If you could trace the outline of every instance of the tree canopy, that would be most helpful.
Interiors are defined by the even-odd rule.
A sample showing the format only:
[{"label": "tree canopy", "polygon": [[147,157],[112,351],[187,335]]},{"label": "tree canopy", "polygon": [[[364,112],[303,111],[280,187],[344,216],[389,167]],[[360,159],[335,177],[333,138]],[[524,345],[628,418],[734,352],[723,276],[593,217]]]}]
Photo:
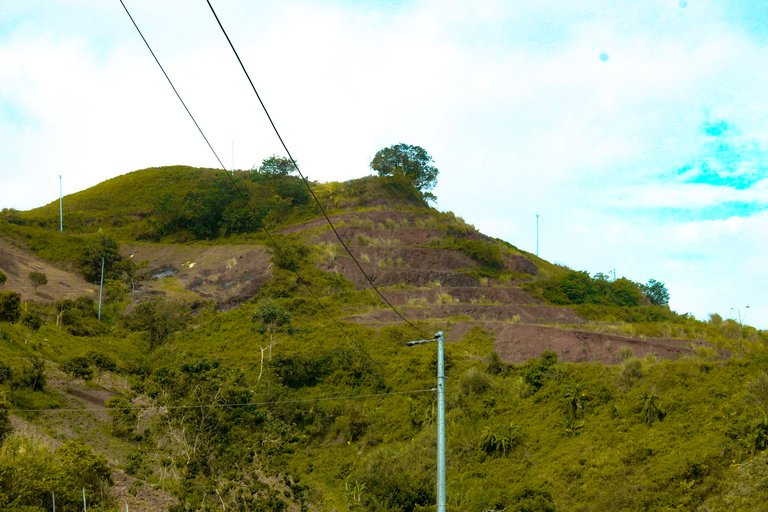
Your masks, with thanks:
[{"label": "tree canopy", "polygon": [[375,155],[369,166],[381,176],[404,176],[410,179],[415,187],[428,199],[435,199],[434,195],[430,192],[436,184],[439,172],[437,168],[433,166],[433,159],[422,147],[400,143],[380,150]]},{"label": "tree canopy", "polygon": [[261,161],[262,163],[258,170],[259,173],[275,176],[287,176],[294,172],[295,168],[293,162],[289,158],[273,155]]},{"label": "tree canopy", "polygon": [[652,304],[657,305],[668,305],[670,296],[666,286],[662,283],[651,278],[646,285],[642,285],[642,291]]}]

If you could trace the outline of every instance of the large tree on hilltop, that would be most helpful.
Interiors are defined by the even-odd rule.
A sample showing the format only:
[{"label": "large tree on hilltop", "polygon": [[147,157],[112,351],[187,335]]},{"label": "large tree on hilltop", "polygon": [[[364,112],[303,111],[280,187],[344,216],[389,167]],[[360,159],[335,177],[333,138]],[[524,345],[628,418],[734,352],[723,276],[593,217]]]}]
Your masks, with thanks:
[{"label": "large tree on hilltop", "polygon": [[439,172],[437,168],[433,166],[433,159],[422,147],[400,143],[378,151],[371,162],[370,167],[381,176],[404,176],[410,179],[415,187],[428,199],[435,199],[434,195],[430,192],[436,184]]}]

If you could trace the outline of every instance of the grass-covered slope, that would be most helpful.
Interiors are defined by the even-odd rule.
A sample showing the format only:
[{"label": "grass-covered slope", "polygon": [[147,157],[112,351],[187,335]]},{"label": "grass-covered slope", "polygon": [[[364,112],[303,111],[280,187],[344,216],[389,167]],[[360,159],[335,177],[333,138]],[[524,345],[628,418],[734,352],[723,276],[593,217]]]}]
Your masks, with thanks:
[{"label": "grass-covered slope", "polygon": [[[75,508],[84,487],[92,510],[159,510],[434,511],[435,435],[435,346],[405,347],[406,341],[446,332],[448,507],[450,511],[762,510],[766,501],[768,430],[768,333],[714,316],[705,323],[654,303],[641,285],[625,280],[611,281],[552,264],[482,234],[452,214],[432,210],[406,182],[370,177],[345,183],[315,184],[317,193],[353,255],[392,304],[417,327],[404,323],[376,294],[295,181],[244,173],[234,175],[247,194],[247,205],[228,192],[216,171],[183,168],[139,170],[64,199],[82,220],[58,234],[58,203],[28,212],[2,212],[0,250],[17,255],[0,260],[6,278],[0,294],[0,510],[49,511],[52,491],[60,509]],[[29,290],[27,269],[64,267],[93,281],[94,261],[110,259],[100,321],[94,292],[66,295],[51,283]],[[94,285],[64,278],[71,292]],[[87,463],[88,471],[73,471],[73,459]],[[205,215],[191,216],[190,207],[205,207]],[[24,270],[5,268],[24,258]]]}]

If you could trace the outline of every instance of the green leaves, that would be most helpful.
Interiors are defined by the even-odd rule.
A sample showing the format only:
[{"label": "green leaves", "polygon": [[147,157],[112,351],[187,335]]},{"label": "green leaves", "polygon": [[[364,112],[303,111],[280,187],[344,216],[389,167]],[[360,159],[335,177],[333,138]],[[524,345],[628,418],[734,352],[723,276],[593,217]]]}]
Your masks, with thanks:
[{"label": "green leaves", "polygon": [[104,458],[96,454],[87,446],[74,442],[66,442],[53,451],[39,441],[24,437],[13,435],[7,438],[0,449],[0,510],[22,510],[27,507],[32,510],[48,510],[51,502],[51,493],[55,493],[57,509],[64,510],[78,510],[82,508],[82,488],[86,491],[89,507],[102,505],[109,498],[102,493],[103,487],[112,485],[111,471]]},{"label": "green leaves", "polygon": [[439,172],[437,168],[431,165],[433,161],[431,156],[422,147],[400,143],[378,151],[371,162],[370,167],[381,176],[403,176],[409,179],[415,188],[421,192],[428,199],[436,199],[430,192],[436,184]]}]

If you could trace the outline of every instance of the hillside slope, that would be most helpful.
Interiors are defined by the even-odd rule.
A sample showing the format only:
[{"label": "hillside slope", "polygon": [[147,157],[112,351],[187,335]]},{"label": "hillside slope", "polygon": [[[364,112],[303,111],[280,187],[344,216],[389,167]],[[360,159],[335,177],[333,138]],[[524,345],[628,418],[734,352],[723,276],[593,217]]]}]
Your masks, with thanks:
[{"label": "hillside slope", "polygon": [[[67,490],[86,488],[94,510],[150,510],[433,511],[435,456],[435,355],[433,345],[406,348],[405,342],[442,330],[446,333],[448,494],[450,511],[760,510],[766,496],[768,334],[727,320],[699,321],[650,302],[636,283],[605,280],[552,264],[477,231],[454,214],[436,211],[401,182],[370,177],[343,183],[313,184],[355,263],[326,222],[294,188],[295,182],[244,173],[235,175],[248,192],[248,209],[232,197],[208,170],[175,167],[138,171],[64,199],[83,221],[57,234],[53,205],[28,212],[3,211],[0,220],[0,246],[0,268],[9,278],[0,288],[3,300],[18,292],[22,301],[0,300],[0,442],[5,435],[4,411],[9,410],[12,432],[0,450],[0,508],[22,505],[46,511],[52,490],[76,507],[78,496]],[[68,470],[67,442],[84,443],[79,460],[111,467],[114,484]],[[82,278],[104,254],[109,259],[102,321],[95,319],[94,286]],[[47,273],[50,282],[34,291],[28,276],[31,269]],[[413,325],[404,322],[372,289],[357,262],[387,300]],[[8,478],[18,467],[28,475],[23,488]],[[193,207],[206,206],[205,215],[187,215]],[[21,489],[27,501],[6,501]]]}]

